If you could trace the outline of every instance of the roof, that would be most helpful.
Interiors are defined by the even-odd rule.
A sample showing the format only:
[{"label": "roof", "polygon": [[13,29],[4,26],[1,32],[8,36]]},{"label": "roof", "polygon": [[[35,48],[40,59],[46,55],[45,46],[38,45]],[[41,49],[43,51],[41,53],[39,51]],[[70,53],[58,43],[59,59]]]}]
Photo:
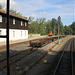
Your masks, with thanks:
[{"label": "roof", "polygon": [[[10,13],[10,15],[16,17],[24,20],[29,21],[29,20],[21,16],[13,14],[14,13]],[[0,12],[6,14],[7,14],[5,10],[0,9]]]}]

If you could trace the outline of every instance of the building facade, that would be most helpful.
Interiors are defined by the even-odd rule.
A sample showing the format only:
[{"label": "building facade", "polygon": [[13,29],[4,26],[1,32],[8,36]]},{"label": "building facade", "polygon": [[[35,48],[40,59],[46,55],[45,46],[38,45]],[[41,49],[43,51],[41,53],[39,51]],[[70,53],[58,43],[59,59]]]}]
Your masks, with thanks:
[{"label": "building facade", "polygon": [[[9,32],[9,37],[10,41],[15,40],[23,39],[27,39],[28,37],[28,20],[23,17],[10,13],[10,19]],[[6,30],[7,20],[7,16],[6,11],[2,10],[0,10],[0,35],[6,35]],[[0,41],[5,41],[5,39],[1,38],[0,37]]]}]

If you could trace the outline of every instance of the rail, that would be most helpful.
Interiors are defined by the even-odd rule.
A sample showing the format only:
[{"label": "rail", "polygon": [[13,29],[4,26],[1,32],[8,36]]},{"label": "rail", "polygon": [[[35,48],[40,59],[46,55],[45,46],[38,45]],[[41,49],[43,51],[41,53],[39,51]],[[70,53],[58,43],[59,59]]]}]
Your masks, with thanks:
[{"label": "rail", "polygon": [[61,62],[63,56],[68,47],[68,45],[70,45],[70,49],[71,57],[70,56],[71,60],[72,71],[72,75],[73,75],[73,56],[71,48],[72,50],[71,45],[72,47],[72,39],[68,41],[68,43],[62,53],[62,55],[61,55],[57,65],[54,71],[53,75],[56,75],[56,73],[58,69],[59,65]]},{"label": "rail", "polygon": [[72,75],[74,75],[74,71],[73,68],[74,70],[73,65],[73,50],[72,52],[73,48],[73,42],[75,41],[71,42],[71,48],[70,46],[71,54],[71,58],[72,70]]}]

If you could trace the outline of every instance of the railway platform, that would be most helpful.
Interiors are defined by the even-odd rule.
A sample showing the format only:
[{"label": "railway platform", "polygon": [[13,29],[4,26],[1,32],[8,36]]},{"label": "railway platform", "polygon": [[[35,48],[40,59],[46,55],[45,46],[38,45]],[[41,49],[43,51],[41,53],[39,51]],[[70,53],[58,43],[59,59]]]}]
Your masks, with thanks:
[{"label": "railway platform", "polygon": [[[11,45],[12,44],[19,43],[28,41],[40,38],[46,37],[48,36],[40,36],[38,37],[31,37],[27,39],[21,39],[17,40],[9,41]],[[6,45],[6,42],[0,42],[1,43],[0,46]]]},{"label": "railway platform", "polygon": [[[27,43],[26,44],[23,42],[28,42],[28,41],[36,39],[43,38],[44,38],[48,36],[41,36],[37,37],[31,37],[27,39],[23,39],[11,41],[9,41],[10,46],[10,50],[14,49],[12,50],[16,49],[20,49],[18,50],[22,49],[20,47],[24,48],[23,49],[28,46],[30,45]],[[6,42],[0,42],[1,43],[0,46],[0,51],[4,50],[5,52],[6,48]]]}]

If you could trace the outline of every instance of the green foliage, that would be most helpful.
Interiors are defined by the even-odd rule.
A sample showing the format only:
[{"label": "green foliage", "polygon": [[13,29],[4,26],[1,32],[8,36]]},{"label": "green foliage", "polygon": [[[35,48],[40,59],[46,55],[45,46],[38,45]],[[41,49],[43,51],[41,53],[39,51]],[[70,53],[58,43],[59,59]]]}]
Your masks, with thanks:
[{"label": "green foliage", "polygon": [[51,29],[51,25],[50,27],[51,23],[51,21],[49,20],[45,23],[45,27],[46,33],[47,35]]},{"label": "green foliage", "polygon": [[73,33],[73,31],[71,27],[70,26],[66,26],[65,24],[64,29],[64,34],[67,35],[72,35]]},{"label": "green foliage", "polygon": [[43,35],[45,34],[45,29],[43,24],[41,24],[40,29],[40,34]]},{"label": "green foliage", "polygon": [[9,12],[14,14],[17,15],[22,16],[22,15],[19,11],[17,14],[16,10],[10,9]]},{"label": "green foliage", "polygon": [[33,34],[38,33],[39,33],[38,29],[39,31],[39,26],[38,22],[33,21],[32,24],[28,25],[29,33],[35,33]]},{"label": "green foliage", "polygon": [[16,15],[22,16],[22,14],[20,13],[16,13]]},{"label": "green foliage", "polygon": [[29,19],[31,22],[32,23],[28,25],[29,33],[30,34],[31,33],[35,33],[33,34],[37,33],[43,35],[45,34],[45,27],[44,26],[45,18],[42,19],[42,18],[37,19],[36,21],[31,21],[35,18],[32,17],[29,17]]},{"label": "green foliage", "polygon": [[69,26],[72,28],[73,32],[72,34],[75,35],[75,21]]},{"label": "green foliage", "polygon": [[54,28],[55,30],[55,34],[57,35],[56,31],[57,33],[58,29],[55,29],[58,28],[57,20],[54,18],[52,18],[50,27],[51,27],[50,31],[52,31],[54,35]]},{"label": "green foliage", "polygon": [[[58,20],[56,20],[55,18],[52,18],[52,20],[48,20],[47,22],[45,21],[46,20],[45,18],[37,18],[36,21],[33,21],[34,18],[31,17],[29,17],[30,20],[31,21],[31,24],[29,24],[28,28],[29,28],[29,35],[30,33],[34,33],[34,34],[37,33],[37,34],[41,34],[41,35],[48,35],[49,32],[52,31],[52,33],[54,34],[54,31],[55,31],[55,35],[58,35],[58,24],[59,24],[59,35],[72,35],[74,33],[75,34],[75,31],[74,28],[75,28],[75,22],[73,22],[70,26],[66,26],[67,25],[63,26],[63,23],[61,22],[61,19],[60,19],[59,23],[58,23]],[[73,31],[74,30],[74,32]],[[61,18],[61,17],[60,18]]]},{"label": "green foliage", "polygon": [[0,5],[0,9],[3,9],[3,7],[4,6]]},{"label": "green foliage", "polygon": [[29,17],[28,19],[31,23],[33,21],[34,17]]},{"label": "green foliage", "polygon": [[10,9],[9,12],[15,14],[16,14],[16,10]]},{"label": "green foliage", "polygon": [[27,20],[27,17],[23,17],[26,18]]}]

